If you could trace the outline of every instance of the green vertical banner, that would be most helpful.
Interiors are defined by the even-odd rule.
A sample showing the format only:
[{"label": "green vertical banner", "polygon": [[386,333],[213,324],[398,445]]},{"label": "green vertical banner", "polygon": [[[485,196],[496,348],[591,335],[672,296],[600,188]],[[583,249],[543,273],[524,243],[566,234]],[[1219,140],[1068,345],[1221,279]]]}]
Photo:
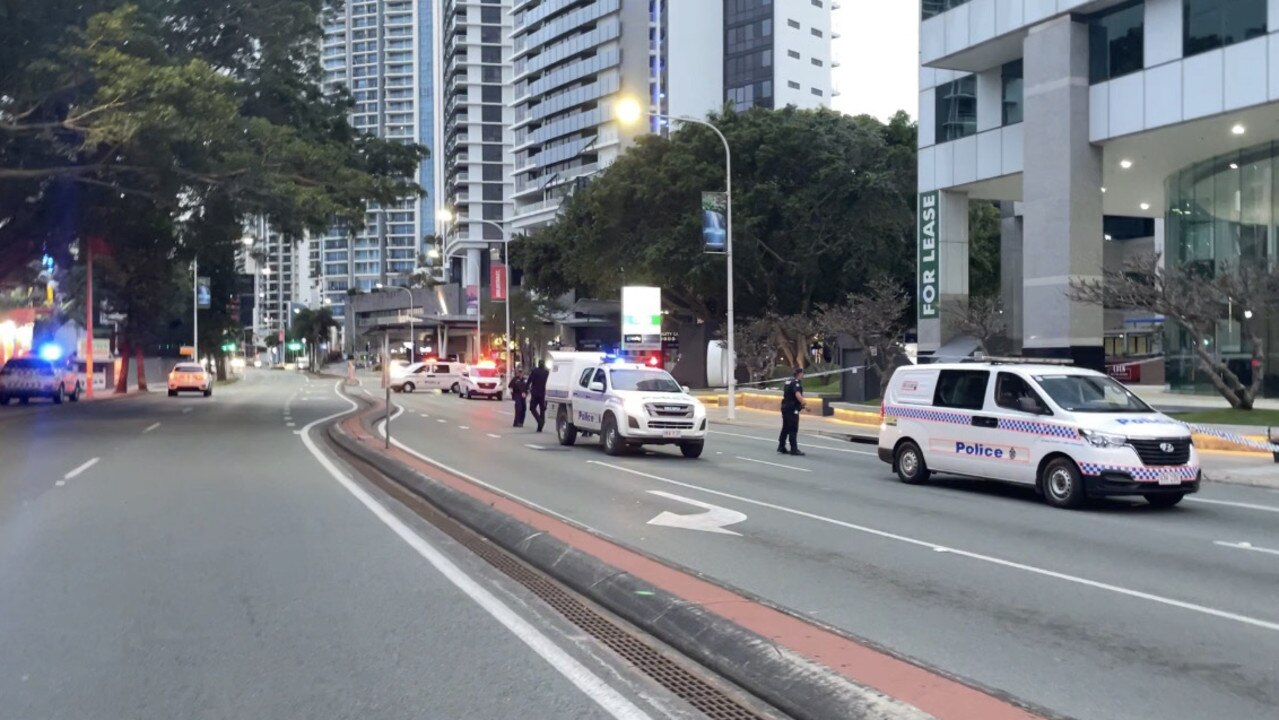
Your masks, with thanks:
[{"label": "green vertical banner", "polygon": [[939,276],[938,233],[939,229],[938,206],[939,193],[934,191],[919,194],[917,222],[918,294],[917,299],[918,319],[939,318]]}]

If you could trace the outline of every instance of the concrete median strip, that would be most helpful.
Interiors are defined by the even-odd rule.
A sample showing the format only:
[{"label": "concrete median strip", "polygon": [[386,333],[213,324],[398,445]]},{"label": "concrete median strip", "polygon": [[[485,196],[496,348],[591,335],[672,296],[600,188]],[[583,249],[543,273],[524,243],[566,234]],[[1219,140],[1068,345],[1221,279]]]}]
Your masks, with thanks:
[{"label": "concrete median strip", "polygon": [[335,445],[373,467],[472,530],[698,662],[800,720],[835,718],[872,718],[888,720],[1026,720],[1043,717],[1015,703],[887,653],[613,541],[576,524],[489,489],[401,449],[381,450],[381,439],[357,416],[329,426],[328,433]]}]

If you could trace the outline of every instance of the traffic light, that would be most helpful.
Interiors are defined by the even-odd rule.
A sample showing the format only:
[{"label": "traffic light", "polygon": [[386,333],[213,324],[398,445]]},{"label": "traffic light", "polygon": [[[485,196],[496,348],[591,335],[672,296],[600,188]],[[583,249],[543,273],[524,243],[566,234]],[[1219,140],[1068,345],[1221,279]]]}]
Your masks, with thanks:
[{"label": "traffic light", "polygon": [[302,349],[302,345],[301,342],[295,341],[289,341],[286,346],[288,350],[293,351],[298,351]]},{"label": "traffic light", "polygon": [[221,348],[223,352],[235,352],[237,348],[236,342],[229,342],[222,345]]}]

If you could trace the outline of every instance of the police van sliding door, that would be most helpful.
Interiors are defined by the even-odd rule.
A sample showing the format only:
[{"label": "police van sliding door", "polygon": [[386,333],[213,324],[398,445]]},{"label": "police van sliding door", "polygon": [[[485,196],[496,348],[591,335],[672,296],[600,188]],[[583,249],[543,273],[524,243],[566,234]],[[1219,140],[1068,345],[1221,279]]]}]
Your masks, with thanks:
[{"label": "police van sliding door", "polygon": [[983,456],[987,449],[983,441],[984,431],[975,424],[985,407],[991,373],[986,370],[941,370],[939,375],[934,396],[934,406],[940,422],[933,422],[925,458],[932,469],[978,476],[988,476],[989,470]]}]

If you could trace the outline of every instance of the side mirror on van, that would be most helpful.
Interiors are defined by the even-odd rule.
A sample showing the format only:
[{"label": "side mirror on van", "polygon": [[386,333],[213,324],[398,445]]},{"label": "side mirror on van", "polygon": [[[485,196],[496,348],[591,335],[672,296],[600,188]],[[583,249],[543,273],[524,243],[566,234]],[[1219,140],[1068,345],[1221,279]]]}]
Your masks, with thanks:
[{"label": "side mirror on van", "polygon": [[1029,413],[1040,414],[1046,414],[1046,409],[1034,397],[1028,396],[1023,396],[1018,399],[1018,406],[1021,411]]}]

